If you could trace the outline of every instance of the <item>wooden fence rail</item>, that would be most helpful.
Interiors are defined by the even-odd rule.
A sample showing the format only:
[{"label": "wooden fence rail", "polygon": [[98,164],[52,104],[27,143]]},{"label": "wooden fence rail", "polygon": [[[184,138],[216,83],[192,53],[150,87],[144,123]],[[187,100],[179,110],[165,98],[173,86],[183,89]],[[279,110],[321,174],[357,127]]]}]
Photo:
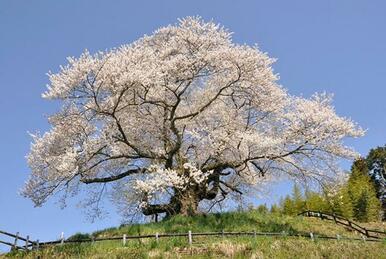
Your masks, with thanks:
[{"label": "wooden fence rail", "polygon": [[[0,240],[0,244],[3,244],[11,247],[11,250],[25,250],[27,251],[35,247],[39,247],[39,241],[31,241],[28,236],[25,238],[19,235],[19,233],[14,234],[0,230],[0,234],[9,237],[14,238],[14,242],[12,243],[2,240]],[[18,244],[19,241],[23,241],[26,243],[25,244],[21,246],[19,245]]]},{"label": "wooden fence rail", "polygon": [[301,216],[314,217],[320,218],[322,220],[328,220],[333,221],[337,224],[339,224],[350,228],[369,238],[382,239],[386,238],[386,231],[382,231],[378,230],[370,229],[365,228],[350,220],[341,216],[324,212],[308,210],[297,214]]},{"label": "wooden fence rail", "polygon": [[129,240],[142,239],[153,239],[158,242],[160,238],[181,237],[186,237],[190,245],[192,243],[193,237],[204,236],[216,236],[220,237],[231,236],[250,236],[255,237],[259,236],[272,237],[283,237],[306,238],[311,238],[312,240],[319,239],[342,240],[361,241],[378,242],[382,242],[382,239],[366,238],[352,238],[336,236],[332,236],[318,235],[311,233],[295,233],[297,234],[281,232],[276,233],[266,232],[258,232],[254,231],[244,232],[227,232],[223,231],[219,232],[203,232],[193,233],[190,231],[187,233],[171,233],[159,234],[159,233],[144,235],[138,235],[132,236],[124,234],[125,235],[120,236],[97,238],[92,238],[76,240],[60,240],[44,242],[40,242],[39,245],[41,247],[60,244],[83,243],[106,241],[122,240],[123,244],[126,244]]},{"label": "wooden fence rail", "polygon": [[[299,214],[299,215],[311,217],[317,217],[323,220],[330,220],[350,228],[362,234],[362,238],[352,238],[344,237],[339,235],[333,236],[317,235],[313,233],[297,233],[275,232],[259,232],[255,231],[237,232],[227,232],[223,231],[219,232],[203,232],[193,233],[190,231],[187,233],[159,233],[143,235],[128,235],[98,238],[93,237],[85,239],[75,240],[68,240],[64,239],[63,232],[60,240],[43,242],[35,241],[31,241],[28,236],[25,238],[20,236],[19,233],[14,234],[3,231],[0,230],[0,234],[2,234],[15,239],[13,243],[0,240],[0,243],[11,247],[11,250],[23,250],[27,251],[46,246],[53,245],[92,242],[121,240],[125,246],[129,240],[142,239],[154,239],[157,243],[160,238],[181,237],[186,237],[191,245],[193,241],[193,237],[206,236],[217,236],[221,237],[230,236],[251,236],[256,238],[257,236],[276,237],[312,238],[311,240],[319,239],[342,240],[359,240],[373,242],[383,242],[382,238],[386,239],[386,232],[384,231],[369,229],[363,227],[341,216],[317,211],[305,211]],[[19,246],[17,241],[24,241],[25,245]]]},{"label": "wooden fence rail", "polygon": [[[227,232],[223,231],[219,232],[203,232],[193,233],[190,231],[187,233],[169,233],[159,234],[159,233],[144,235],[138,235],[132,236],[124,234],[123,236],[106,237],[102,238],[94,238],[75,240],[66,240],[62,239],[48,242],[30,241],[25,238],[19,240],[29,241],[29,244],[24,246],[20,246],[4,241],[0,241],[0,243],[11,246],[12,250],[23,250],[28,251],[42,247],[53,245],[80,243],[91,243],[103,241],[108,241],[121,240],[125,246],[129,240],[142,239],[154,239],[157,243],[160,238],[181,237],[186,237],[190,245],[193,243],[193,237],[206,236],[216,236],[220,237],[233,236],[249,236],[255,238],[259,236],[270,237],[283,237],[306,238],[310,238],[314,241],[317,239],[342,240],[377,242],[383,242],[383,240],[376,238],[355,238],[342,237],[338,235],[334,236],[317,235],[312,233],[299,233],[273,232],[258,232],[254,231],[240,232]],[[15,235],[11,234],[10,236],[19,238],[17,234]]]}]

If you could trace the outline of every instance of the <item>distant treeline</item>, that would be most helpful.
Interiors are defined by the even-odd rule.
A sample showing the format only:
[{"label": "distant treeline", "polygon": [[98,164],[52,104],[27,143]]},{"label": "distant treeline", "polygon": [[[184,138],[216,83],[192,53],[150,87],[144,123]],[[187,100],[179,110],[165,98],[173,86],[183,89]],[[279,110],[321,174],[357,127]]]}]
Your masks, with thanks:
[{"label": "distant treeline", "polygon": [[[311,210],[334,213],[360,222],[375,221],[382,219],[385,220],[386,214],[386,176],[385,172],[386,164],[386,146],[376,148],[371,150],[367,157],[356,160],[353,164],[349,173],[348,181],[339,186],[324,186],[321,191],[317,192],[308,190],[303,190],[295,183],[292,193],[281,200],[279,204],[272,205],[270,209],[271,213],[282,213],[290,215],[296,215],[301,212],[307,210]],[[268,212],[270,210],[265,205],[260,205],[257,209],[262,212]]]}]

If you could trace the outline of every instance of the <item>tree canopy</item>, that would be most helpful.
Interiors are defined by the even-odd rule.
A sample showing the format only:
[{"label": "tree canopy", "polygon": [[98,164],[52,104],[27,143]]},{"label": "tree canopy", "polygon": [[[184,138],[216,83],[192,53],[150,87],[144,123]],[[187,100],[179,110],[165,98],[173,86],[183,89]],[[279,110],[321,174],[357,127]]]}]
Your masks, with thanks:
[{"label": "tree canopy", "polygon": [[90,201],[98,202],[102,192],[107,193],[117,202],[123,201],[127,209],[139,209],[145,216],[159,213],[188,215],[197,213],[198,205],[203,201],[210,201],[214,205],[236,194],[241,195],[265,181],[284,175],[302,180],[321,181],[334,178],[339,171],[337,160],[341,158],[352,159],[358,154],[343,143],[343,138],[363,136],[363,130],[349,119],[337,115],[331,103],[331,95],[317,93],[308,99],[290,95],[278,82],[278,76],[272,71],[274,60],[256,46],[240,45],[232,42],[231,32],[212,22],[206,22],[196,17],[187,17],[176,24],[158,29],[152,35],[143,37],[133,43],[93,55],[86,51],[78,58],[71,57],[58,73],[49,73],[50,84],[43,97],[47,99],[61,100],[62,109],[48,118],[52,128],[42,135],[35,133],[28,158],[31,174],[23,190],[23,194],[39,206],[55,193],[62,193],[65,197],[76,194],[85,188],[90,190]]}]

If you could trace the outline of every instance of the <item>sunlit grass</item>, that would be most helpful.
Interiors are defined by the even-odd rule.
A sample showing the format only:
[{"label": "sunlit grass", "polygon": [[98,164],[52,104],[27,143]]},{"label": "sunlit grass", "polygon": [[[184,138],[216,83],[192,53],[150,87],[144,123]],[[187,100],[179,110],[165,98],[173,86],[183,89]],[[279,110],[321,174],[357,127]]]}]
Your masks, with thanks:
[{"label": "sunlit grass", "polygon": [[[23,253],[22,252],[6,255],[11,257],[22,258],[61,258],[217,258],[221,257],[246,258],[386,258],[386,242],[374,243],[375,242],[323,240],[316,238],[315,242],[308,238],[282,237],[225,236],[193,237],[193,245],[189,246],[187,237],[160,238],[158,243],[155,238],[145,239],[129,239],[124,247],[122,240],[108,241],[99,241],[92,243],[68,244],[48,247],[37,252]],[[164,233],[186,233],[190,230],[194,232],[248,231],[269,232],[283,232],[293,234],[313,232],[316,236],[321,235],[335,236],[337,234],[348,237],[360,237],[357,233],[348,230],[331,222],[313,218],[294,217],[275,214],[262,214],[255,211],[248,212],[237,212],[191,217],[183,217],[179,216],[157,223],[126,225],[99,231],[93,233],[74,236],[73,239],[89,238],[92,234],[95,238],[129,235]]]}]

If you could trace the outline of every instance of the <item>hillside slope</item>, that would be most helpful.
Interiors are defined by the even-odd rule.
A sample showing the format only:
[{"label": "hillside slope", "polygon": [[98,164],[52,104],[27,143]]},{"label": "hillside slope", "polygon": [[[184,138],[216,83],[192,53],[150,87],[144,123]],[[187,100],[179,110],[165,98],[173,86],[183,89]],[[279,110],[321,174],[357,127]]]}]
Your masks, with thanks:
[{"label": "hillside slope", "polygon": [[[338,240],[323,240],[316,238],[315,242],[308,238],[282,237],[270,237],[236,236],[218,237],[213,236],[209,237],[194,237],[193,245],[189,246],[186,237],[177,237],[161,239],[159,243],[152,239],[129,240],[124,247],[121,240],[113,241],[104,241],[92,243],[68,244],[61,246],[49,247],[38,252],[31,252],[27,254],[21,252],[6,255],[7,257],[34,258],[38,257],[43,258],[173,258],[216,258],[221,257],[244,258],[386,258],[386,242],[373,242]],[[293,217],[274,214],[262,214],[255,211],[239,212],[205,215],[188,218],[179,216],[157,223],[127,225],[103,230],[92,233],[95,238],[109,237],[114,236],[121,237],[125,234],[130,235],[142,235],[160,233],[186,233],[190,230],[194,232],[229,232],[234,231],[283,232],[291,234],[303,234],[312,232],[316,236],[334,236],[338,234],[343,237],[359,237],[358,234],[333,223],[311,218]],[[90,237],[90,234],[77,234],[70,239],[78,239]],[[372,226],[382,229],[383,225],[379,223],[373,223]]]}]

